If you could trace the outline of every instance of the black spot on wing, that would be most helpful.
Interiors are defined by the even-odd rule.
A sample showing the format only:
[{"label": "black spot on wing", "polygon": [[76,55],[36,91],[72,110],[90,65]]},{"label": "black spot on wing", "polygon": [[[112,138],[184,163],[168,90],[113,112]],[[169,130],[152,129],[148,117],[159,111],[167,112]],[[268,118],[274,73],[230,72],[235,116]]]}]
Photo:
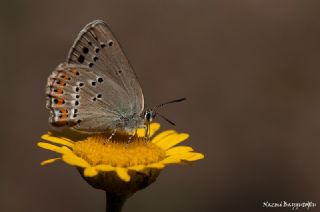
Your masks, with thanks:
[{"label": "black spot on wing", "polygon": [[82,51],[83,49],[83,53],[87,54],[89,51],[90,50],[86,47],[83,47]]},{"label": "black spot on wing", "polygon": [[82,55],[81,54],[78,58],[78,62],[81,63],[83,63],[85,60],[84,56]]},{"label": "black spot on wing", "polygon": [[96,80],[100,83],[104,82],[103,81],[103,78],[101,77],[100,77]]}]

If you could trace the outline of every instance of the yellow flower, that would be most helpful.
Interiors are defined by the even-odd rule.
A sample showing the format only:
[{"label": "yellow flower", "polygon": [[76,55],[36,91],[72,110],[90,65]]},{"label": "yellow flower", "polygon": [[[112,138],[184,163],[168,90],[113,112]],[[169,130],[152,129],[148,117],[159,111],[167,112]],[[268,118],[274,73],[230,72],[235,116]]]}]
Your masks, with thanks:
[{"label": "yellow flower", "polygon": [[43,161],[40,165],[45,165],[61,160],[70,165],[77,167],[84,179],[91,185],[96,188],[105,190],[107,193],[111,193],[128,196],[154,182],[162,169],[168,165],[173,164],[189,164],[194,161],[204,158],[204,154],[194,152],[192,148],[188,146],[175,146],[187,139],[189,135],[185,133],[178,133],[173,130],[168,130],[154,136],[155,132],[160,128],[160,124],[156,123],[151,123],[150,130],[151,141],[145,141],[144,136],[144,129],[138,129],[137,135],[133,137],[132,141],[128,143],[128,136],[122,135],[117,135],[113,137],[111,141],[107,141],[108,135],[104,134],[83,134],[69,130],[65,130],[61,132],[49,132],[41,137],[46,141],[38,142],[39,147],[61,154],[61,156]]}]

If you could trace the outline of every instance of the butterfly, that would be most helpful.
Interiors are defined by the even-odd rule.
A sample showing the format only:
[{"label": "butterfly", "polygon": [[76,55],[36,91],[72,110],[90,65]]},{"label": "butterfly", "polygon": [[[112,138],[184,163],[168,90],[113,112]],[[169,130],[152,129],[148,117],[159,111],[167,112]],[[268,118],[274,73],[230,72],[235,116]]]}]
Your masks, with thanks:
[{"label": "butterfly", "polygon": [[157,112],[157,108],[170,103],[183,101],[185,98],[178,99],[164,103],[150,109],[144,109],[144,98],[142,90],[136,75],[132,68],[119,43],[106,23],[101,20],[95,20],[84,27],[77,37],[69,52],[66,62],[60,64],[51,74],[48,78],[46,90],[47,99],[46,104],[50,112],[49,123],[55,127],[68,127],[75,130],[91,133],[96,132],[112,132],[111,136],[118,132],[130,134],[134,133],[139,128],[145,128],[147,137],[150,124],[157,115],[159,115],[172,124],[175,124]]}]

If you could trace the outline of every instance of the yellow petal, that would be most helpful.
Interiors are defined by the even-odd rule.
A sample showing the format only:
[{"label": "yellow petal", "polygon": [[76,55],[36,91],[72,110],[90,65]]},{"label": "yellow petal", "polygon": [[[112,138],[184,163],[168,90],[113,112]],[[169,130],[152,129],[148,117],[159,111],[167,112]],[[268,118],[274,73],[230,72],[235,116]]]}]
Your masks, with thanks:
[{"label": "yellow petal", "polygon": [[128,167],[128,169],[136,171],[138,171],[138,172],[143,170],[147,167],[144,165],[136,165],[134,166]]},{"label": "yellow petal", "polygon": [[159,162],[162,164],[178,164],[185,163],[182,161],[192,161],[199,160],[204,158],[204,155],[200,153],[194,152],[184,152],[186,153],[177,154],[170,156]]},{"label": "yellow petal", "polygon": [[184,153],[186,152],[190,152],[194,150],[191,147],[187,146],[178,146],[167,150],[166,153],[167,156],[178,154]]},{"label": "yellow petal", "polygon": [[171,135],[173,135],[178,134],[173,130],[167,130],[165,131],[164,131],[159,134],[152,139],[152,142],[156,144],[163,139]]},{"label": "yellow petal", "polygon": [[165,160],[160,161],[160,163],[165,164],[177,164],[181,163],[181,160],[178,158],[174,157],[170,157],[168,158],[163,159]]},{"label": "yellow petal", "polygon": [[110,171],[114,171],[115,169],[113,166],[101,164],[93,167],[95,168],[95,169],[99,171],[104,171],[105,172]]},{"label": "yellow petal", "polygon": [[90,167],[90,164],[88,162],[72,153],[68,153],[70,154],[64,154],[62,158],[64,161],[65,162],[69,164],[69,165],[76,166],[84,168]]},{"label": "yellow petal", "polygon": [[[152,137],[156,131],[160,128],[160,124],[158,123],[151,123],[150,126],[150,132],[149,137]],[[145,129],[143,128],[139,128],[137,131],[138,137],[144,137],[145,135]]]},{"label": "yellow petal", "polygon": [[162,163],[154,163],[146,166],[149,168],[161,169],[165,167]]},{"label": "yellow petal", "polygon": [[149,136],[152,137],[155,133],[157,131],[160,129],[160,124],[158,123],[151,123],[150,128],[150,132]]},{"label": "yellow petal", "polygon": [[47,141],[48,141],[59,144],[70,147],[73,147],[73,142],[71,140],[64,138],[60,138],[51,136],[47,134],[46,134],[41,137],[41,138]]},{"label": "yellow petal", "polygon": [[185,160],[189,161],[198,160],[204,158],[204,155],[200,153],[196,152],[185,152],[185,153],[173,155],[176,157],[182,159],[180,160]]},{"label": "yellow petal", "polygon": [[85,168],[84,172],[84,176],[89,177],[93,177],[97,175],[98,173],[98,171],[93,167],[89,167]]},{"label": "yellow petal", "polygon": [[180,143],[185,140],[189,137],[189,135],[185,133],[181,133],[179,134],[175,134],[169,135],[156,143],[156,145],[157,145],[163,149],[166,150]]},{"label": "yellow petal", "polygon": [[199,160],[204,158],[204,155],[200,153],[192,153],[194,154],[190,155],[191,156],[186,159],[188,161],[194,161]]},{"label": "yellow petal", "polygon": [[49,159],[41,162],[42,167],[44,165],[45,165],[49,164],[61,159],[62,158],[51,158],[53,159]]},{"label": "yellow petal", "polygon": [[37,145],[42,148],[45,149],[53,151],[61,154],[69,153],[72,151],[68,148],[63,146],[62,147],[47,143],[43,142],[38,142]]},{"label": "yellow petal", "polygon": [[123,181],[128,182],[130,181],[130,177],[128,173],[128,169],[120,167],[116,167],[116,172],[117,174]]}]

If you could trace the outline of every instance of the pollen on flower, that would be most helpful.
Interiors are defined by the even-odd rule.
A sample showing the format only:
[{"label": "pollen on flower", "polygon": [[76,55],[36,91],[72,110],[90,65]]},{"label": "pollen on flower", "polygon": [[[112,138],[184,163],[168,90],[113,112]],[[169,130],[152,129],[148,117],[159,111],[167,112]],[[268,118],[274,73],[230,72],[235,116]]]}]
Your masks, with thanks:
[{"label": "pollen on flower", "polygon": [[146,165],[158,162],[162,160],[166,157],[166,152],[158,146],[150,142],[145,142],[143,138],[139,138],[135,137],[131,143],[123,142],[107,142],[107,137],[99,135],[97,136],[88,137],[86,140],[76,142],[74,145],[73,150],[74,153],[85,160],[93,166],[102,164],[109,165],[116,167],[126,167],[138,165]]}]

